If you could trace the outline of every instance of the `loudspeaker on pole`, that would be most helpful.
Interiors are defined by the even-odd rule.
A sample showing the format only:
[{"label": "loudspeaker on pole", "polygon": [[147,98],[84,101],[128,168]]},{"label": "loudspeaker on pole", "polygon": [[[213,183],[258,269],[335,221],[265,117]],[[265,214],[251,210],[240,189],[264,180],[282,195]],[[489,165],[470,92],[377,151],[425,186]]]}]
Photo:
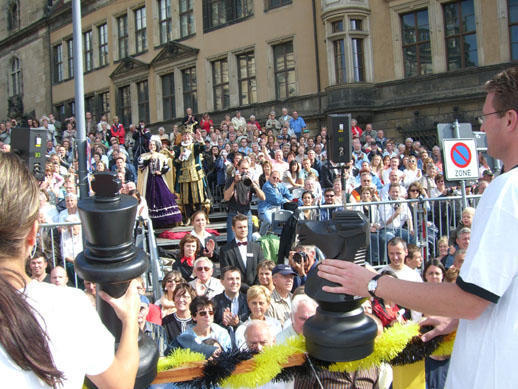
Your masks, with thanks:
[{"label": "loudspeaker on pole", "polygon": [[46,151],[47,139],[47,129],[34,129],[17,127],[12,130],[11,135],[11,151],[15,153],[26,162],[29,169],[38,181],[43,181],[45,177]]},{"label": "loudspeaker on pole", "polygon": [[329,137],[327,153],[330,160],[337,163],[348,163],[351,159],[351,114],[330,114],[328,117],[328,133]]}]

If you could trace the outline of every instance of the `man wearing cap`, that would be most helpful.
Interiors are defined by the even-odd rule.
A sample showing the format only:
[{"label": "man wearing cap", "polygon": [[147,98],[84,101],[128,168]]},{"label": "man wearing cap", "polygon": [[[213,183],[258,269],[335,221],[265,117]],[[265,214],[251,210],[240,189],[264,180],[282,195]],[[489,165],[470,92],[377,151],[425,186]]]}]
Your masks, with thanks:
[{"label": "man wearing cap", "polygon": [[266,315],[266,316],[275,318],[280,321],[283,327],[288,319],[290,318],[291,312],[291,306],[293,281],[296,274],[290,265],[284,264],[277,264],[272,271],[272,276],[274,287],[271,297],[271,303]]},{"label": "man wearing cap", "polygon": [[492,171],[489,169],[487,169],[483,171],[482,178],[489,183],[491,183],[493,179],[494,175]]},{"label": "man wearing cap", "polygon": [[271,111],[266,122],[265,127],[266,130],[273,130],[276,135],[278,134],[281,128],[281,123],[275,118],[276,114],[274,111]]}]

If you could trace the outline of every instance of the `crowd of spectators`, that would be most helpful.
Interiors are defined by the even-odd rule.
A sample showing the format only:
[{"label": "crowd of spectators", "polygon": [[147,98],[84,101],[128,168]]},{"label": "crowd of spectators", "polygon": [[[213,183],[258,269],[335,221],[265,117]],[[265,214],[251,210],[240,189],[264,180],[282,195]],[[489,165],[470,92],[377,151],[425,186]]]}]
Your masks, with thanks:
[{"label": "crowd of spectators", "polygon": [[[423,263],[422,251],[417,247],[412,208],[414,203],[368,205],[376,200],[429,199],[456,194],[454,187],[445,185],[441,149],[434,145],[429,151],[420,141],[407,138],[402,142],[386,137],[384,131],[367,122],[364,131],[353,118],[351,161],[341,168],[327,157],[327,128],[310,131],[301,115],[283,108],[280,117],[273,110],[262,123],[253,114],[246,120],[239,111],[216,124],[207,113],[198,118],[188,108],[182,124],[195,124],[195,140],[204,147],[201,163],[204,175],[203,180],[212,201],[227,203],[227,244],[218,248],[215,237],[205,230],[210,218],[205,209],[200,209],[182,221],[193,225],[193,231],[183,237],[172,271],[162,281],[163,297],[152,304],[143,293],[139,323],[141,329],[156,339],[163,353],[177,347],[187,347],[202,352],[209,358],[224,350],[248,348],[260,351],[261,343],[254,343],[252,328],[260,330],[266,322],[268,344],[301,333],[302,323],[315,312],[316,304],[303,291],[307,275],[320,259],[314,246],[293,247],[285,264],[265,260],[261,245],[251,238],[255,227],[252,221],[253,202],[257,201],[261,236],[272,231],[272,214],[290,204],[305,206],[327,205],[319,210],[303,208],[299,219],[312,220],[331,220],[334,210],[348,208],[365,213],[371,224],[371,249],[380,257],[385,249],[390,262],[382,271],[394,277],[429,282],[454,281],[462,264],[469,238],[473,208],[464,209],[457,228],[448,239],[440,229],[437,239],[437,258]],[[39,119],[28,119],[28,127],[47,129],[45,177],[40,184],[40,223],[78,223],[78,194],[77,129],[73,116],[60,123],[52,114]],[[112,170],[121,181],[121,192],[134,196],[139,202],[138,215],[148,219],[148,205],[137,189],[139,177],[139,156],[148,153],[152,135],[144,122],[125,128],[115,115],[110,124],[105,115],[97,122],[86,112],[86,129],[88,140],[88,174]],[[96,287],[77,278],[73,269],[74,258],[83,249],[80,225],[68,225],[40,232],[37,249],[26,269],[33,279],[62,286],[79,285],[92,297]],[[366,310],[378,318],[382,327],[398,321],[417,319],[420,313],[408,312],[390,302],[373,299]],[[159,127],[157,138],[171,159],[171,150],[182,143],[181,125],[174,125],[169,129]],[[480,155],[480,179],[468,187],[468,193],[482,193],[494,175]],[[18,125],[13,119],[0,124],[0,149],[8,153],[11,133]]]}]

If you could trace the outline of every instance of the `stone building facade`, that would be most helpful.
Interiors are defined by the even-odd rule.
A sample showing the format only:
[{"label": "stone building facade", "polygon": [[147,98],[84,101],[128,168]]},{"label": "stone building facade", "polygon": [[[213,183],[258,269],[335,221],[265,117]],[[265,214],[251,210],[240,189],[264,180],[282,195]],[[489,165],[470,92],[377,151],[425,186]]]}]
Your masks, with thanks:
[{"label": "stone building facade", "polygon": [[0,8],[3,12],[0,16],[0,87],[4,92],[4,98],[0,100],[0,118],[5,119],[9,117],[20,118],[24,116],[38,117],[43,114],[48,112],[51,107],[52,93],[50,78],[51,71],[49,53],[50,35],[46,20],[51,8],[47,0],[18,1],[14,0],[1,0]]},{"label": "stone building facade", "polygon": [[[253,113],[261,120],[272,110],[279,112],[282,107],[298,111],[314,130],[324,124],[329,113],[352,113],[362,125],[369,122],[395,136],[434,134],[436,123],[453,121],[470,122],[478,129],[475,118],[480,112],[484,94],[481,85],[495,73],[518,60],[518,0],[136,0],[82,0],[83,61],[86,109],[97,115],[119,116],[125,125],[143,119],[153,128],[179,122],[190,105],[198,114],[209,112],[216,121],[240,109],[245,117]],[[25,40],[11,39],[13,32],[0,30],[0,58],[4,71],[0,80],[6,90],[14,76],[6,70],[16,53],[23,61],[23,79],[38,79],[37,87],[23,88],[23,112],[33,112],[37,115],[53,110],[63,118],[74,113],[71,6],[70,0],[60,0],[49,7],[48,2],[5,0],[5,4],[17,4],[21,15],[26,15],[26,7],[33,8],[31,33],[25,32]],[[4,117],[9,110],[3,101],[0,112]],[[35,61],[25,60],[30,53]]]}]

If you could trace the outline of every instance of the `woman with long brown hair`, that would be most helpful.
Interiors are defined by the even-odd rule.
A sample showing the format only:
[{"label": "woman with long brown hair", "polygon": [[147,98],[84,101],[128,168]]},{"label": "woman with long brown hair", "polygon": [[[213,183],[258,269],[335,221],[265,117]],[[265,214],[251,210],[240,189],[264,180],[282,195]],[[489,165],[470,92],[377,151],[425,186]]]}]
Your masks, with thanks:
[{"label": "woman with long brown hair", "polygon": [[2,326],[0,333],[0,369],[3,373],[3,386],[11,388],[81,387],[86,374],[99,388],[133,388],[139,360],[137,341],[138,330],[137,317],[139,306],[135,282],[131,283],[127,293],[118,300],[99,293],[113,308],[122,322],[122,333],[118,349],[114,356],[114,338],[104,326],[95,310],[83,293],[74,288],[61,288],[51,284],[32,281],[25,273],[25,264],[37,240],[39,205],[39,190],[37,182],[17,156],[9,153],[0,153],[0,252],[0,322]]}]

